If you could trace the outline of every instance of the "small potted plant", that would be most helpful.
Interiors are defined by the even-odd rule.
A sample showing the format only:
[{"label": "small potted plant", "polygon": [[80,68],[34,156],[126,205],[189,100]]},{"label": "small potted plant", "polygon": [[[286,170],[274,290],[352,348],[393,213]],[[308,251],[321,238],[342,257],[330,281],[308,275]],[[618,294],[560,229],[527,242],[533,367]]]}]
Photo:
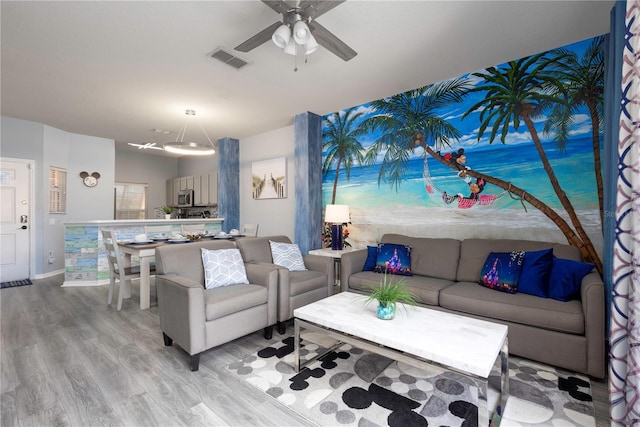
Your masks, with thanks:
[{"label": "small potted plant", "polygon": [[173,210],[174,209],[170,207],[165,205],[161,208],[165,215],[165,219],[169,219],[171,218],[171,214]]},{"label": "small potted plant", "polygon": [[377,317],[384,320],[389,320],[395,318],[396,307],[398,302],[410,305],[417,305],[417,298],[413,293],[406,289],[406,281],[400,279],[394,282],[387,277],[387,273],[385,272],[380,284],[371,288],[371,292],[365,304],[367,304],[374,300],[378,301],[377,313]]}]

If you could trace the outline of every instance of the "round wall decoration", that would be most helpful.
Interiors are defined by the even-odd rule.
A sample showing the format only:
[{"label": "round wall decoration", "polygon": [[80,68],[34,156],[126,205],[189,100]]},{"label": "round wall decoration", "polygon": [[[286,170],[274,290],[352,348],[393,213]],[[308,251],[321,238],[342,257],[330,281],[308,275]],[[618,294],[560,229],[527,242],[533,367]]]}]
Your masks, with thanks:
[{"label": "round wall decoration", "polygon": [[88,187],[94,187],[96,186],[101,175],[97,172],[93,172],[92,175],[85,171],[84,171],[79,174],[80,176],[83,180],[84,185]]}]

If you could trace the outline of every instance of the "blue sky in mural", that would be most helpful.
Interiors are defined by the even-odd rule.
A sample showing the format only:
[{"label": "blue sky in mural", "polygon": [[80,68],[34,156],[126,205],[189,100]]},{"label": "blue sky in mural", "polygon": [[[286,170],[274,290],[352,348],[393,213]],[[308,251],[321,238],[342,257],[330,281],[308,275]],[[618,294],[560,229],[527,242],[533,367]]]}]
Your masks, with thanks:
[{"label": "blue sky in mural", "polygon": [[[467,94],[462,102],[448,107],[439,115],[459,130],[462,137],[441,153],[453,152],[464,147],[468,166],[474,170],[511,182],[527,191],[554,208],[561,206],[550,184],[528,130],[522,121],[517,131],[511,128],[503,146],[498,136],[493,144],[489,143],[490,128],[478,141],[479,111],[471,113],[463,120],[462,116],[474,104],[486,96],[484,91]],[[442,206],[442,198],[437,193],[429,195],[425,189],[423,151],[419,147],[412,155],[407,173],[397,192],[384,182],[378,186],[378,174],[382,152],[378,157],[378,164],[370,166],[353,165],[349,181],[343,170],[340,171],[335,203],[344,203],[361,208],[372,208],[386,204],[432,206]],[[544,118],[537,120],[535,124],[547,155],[561,185],[576,208],[585,209],[597,208],[598,204],[595,181],[591,135],[591,120],[585,107],[575,115],[568,142],[563,153],[549,135],[543,134]],[[456,176],[456,172],[427,155],[428,168],[433,184],[448,194],[469,194],[469,186],[464,180]],[[323,178],[323,204],[331,203],[334,173],[330,173]],[[593,40],[589,39],[564,47],[581,57]],[[371,133],[358,138],[365,150],[379,137],[380,133]],[[357,110],[364,112],[362,120],[376,114],[370,104],[362,104]],[[502,199],[502,207],[521,208],[520,204],[507,196]],[[488,184],[482,194],[496,195],[503,193],[502,189]],[[468,74],[463,76],[469,78],[474,86],[480,84],[480,79]]]}]

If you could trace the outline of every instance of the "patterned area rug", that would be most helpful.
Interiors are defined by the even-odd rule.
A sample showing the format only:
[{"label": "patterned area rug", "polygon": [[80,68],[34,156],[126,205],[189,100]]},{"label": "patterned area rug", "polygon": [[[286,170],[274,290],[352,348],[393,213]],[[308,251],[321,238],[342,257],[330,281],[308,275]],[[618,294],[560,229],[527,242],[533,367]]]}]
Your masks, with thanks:
[{"label": "patterned area rug", "polygon": [[29,279],[25,279],[23,280],[12,281],[2,282],[0,284],[0,288],[6,288],[15,287],[19,286],[32,285],[32,281]]},{"label": "patterned area rug", "polygon": [[[472,381],[461,375],[435,367],[421,369],[358,349],[346,344],[322,357],[297,374],[293,368],[293,337],[288,337],[277,344],[263,349],[228,366],[227,369],[313,422],[322,426],[357,426],[362,427],[385,426],[477,426],[477,391]],[[509,360],[510,382],[510,395],[501,421],[501,426],[595,426],[594,409],[591,399],[590,383],[588,377],[512,356]],[[301,355],[308,359],[322,353],[334,343],[310,333],[303,341]],[[496,404],[499,375],[497,371],[490,377],[489,406]]]}]

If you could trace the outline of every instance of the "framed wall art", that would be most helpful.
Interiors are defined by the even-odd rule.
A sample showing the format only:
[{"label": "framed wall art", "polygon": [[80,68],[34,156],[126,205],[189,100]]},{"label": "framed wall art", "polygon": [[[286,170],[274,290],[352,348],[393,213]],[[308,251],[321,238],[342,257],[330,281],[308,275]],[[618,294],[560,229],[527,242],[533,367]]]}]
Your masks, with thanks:
[{"label": "framed wall art", "polygon": [[252,164],[252,187],[253,199],[281,199],[287,197],[287,183],[286,156],[267,160],[254,162]]}]

